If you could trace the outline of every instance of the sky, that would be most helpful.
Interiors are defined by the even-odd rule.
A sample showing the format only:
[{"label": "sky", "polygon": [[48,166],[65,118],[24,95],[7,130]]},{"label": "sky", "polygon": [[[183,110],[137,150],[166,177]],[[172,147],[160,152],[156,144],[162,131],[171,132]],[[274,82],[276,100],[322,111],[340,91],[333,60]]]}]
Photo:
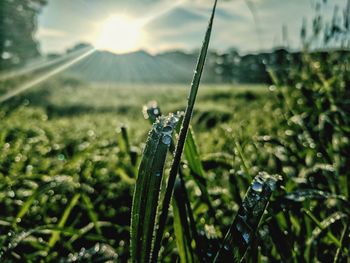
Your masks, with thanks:
[{"label": "sky", "polygon": [[[36,36],[40,43],[42,53],[61,52],[79,42],[85,42],[97,45],[102,43],[101,47],[116,53],[122,53],[141,49],[153,53],[158,53],[168,50],[181,49],[188,51],[199,48],[203,38],[213,1],[206,0],[90,0],[49,0],[49,4],[44,8],[38,18],[38,29]],[[309,24],[314,13],[315,0],[219,0],[211,43],[211,48],[221,51],[231,48],[235,48],[244,53],[270,50],[275,47],[286,45],[295,49],[300,47],[300,30],[303,19],[307,17]],[[343,7],[347,0],[329,0],[327,5],[323,7],[323,11],[331,17],[335,3]],[[283,41],[282,26],[286,27],[287,35],[287,41]],[[131,25],[137,24],[137,29]],[[119,48],[112,50],[111,46]],[[124,46],[131,46],[129,50]],[[115,24],[121,21],[121,25]]]}]

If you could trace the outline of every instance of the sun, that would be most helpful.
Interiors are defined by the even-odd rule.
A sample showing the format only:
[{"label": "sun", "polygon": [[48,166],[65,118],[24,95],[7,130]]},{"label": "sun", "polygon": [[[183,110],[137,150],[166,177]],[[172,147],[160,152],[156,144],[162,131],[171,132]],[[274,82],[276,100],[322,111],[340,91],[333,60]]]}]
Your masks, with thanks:
[{"label": "sun", "polygon": [[125,53],[137,50],[140,47],[142,39],[142,26],[134,20],[126,16],[118,15],[113,15],[103,22],[100,29],[95,45],[97,49],[110,51],[116,53]]}]

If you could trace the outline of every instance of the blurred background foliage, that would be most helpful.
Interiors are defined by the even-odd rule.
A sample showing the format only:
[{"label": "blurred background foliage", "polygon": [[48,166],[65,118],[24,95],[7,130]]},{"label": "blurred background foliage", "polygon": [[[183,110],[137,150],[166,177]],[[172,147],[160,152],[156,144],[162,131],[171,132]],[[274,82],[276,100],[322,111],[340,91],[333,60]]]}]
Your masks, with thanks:
[{"label": "blurred background foliage", "polygon": [[37,14],[46,3],[46,0],[4,0],[0,2],[0,55],[1,53],[0,62],[0,70],[8,69],[14,66],[23,65],[27,60],[39,56],[38,44],[34,37],[34,33],[37,28]]}]

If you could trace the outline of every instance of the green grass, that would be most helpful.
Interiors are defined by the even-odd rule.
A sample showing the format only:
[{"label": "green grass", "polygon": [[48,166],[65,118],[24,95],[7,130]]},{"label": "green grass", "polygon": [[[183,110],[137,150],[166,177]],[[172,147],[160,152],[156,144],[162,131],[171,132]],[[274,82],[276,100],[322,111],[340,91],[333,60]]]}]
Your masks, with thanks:
[{"label": "green grass", "polygon": [[[6,258],[13,259],[23,251],[29,251],[24,255],[27,260],[37,260],[48,253],[47,246],[54,244],[50,250],[47,259],[53,261],[79,252],[82,247],[91,248],[98,242],[112,247],[121,259],[129,257],[129,232],[132,186],[135,179],[135,166],[131,161],[121,134],[117,132],[122,124],[126,125],[131,151],[139,160],[150,127],[149,122],[143,118],[142,106],[151,100],[158,100],[163,113],[180,110],[187,92],[185,87],[177,86],[131,87],[127,86],[107,87],[81,83],[73,88],[66,87],[63,79],[58,79],[24,95],[18,102],[2,106],[1,115],[2,128],[0,134],[1,147],[0,160],[1,195],[3,210],[1,218],[4,229],[2,239],[6,244],[5,234],[12,229],[12,221],[16,224],[15,232],[31,230],[37,227],[45,229],[30,234],[9,253]],[[200,153],[207,158],[207,163],[212,162],[210,154],[234,150],[228,142],[222,139],[231,129],[240,130],[244,122],[255,125],[250,115],[246,114],[246,108],[240,112],[235,109],[242,108],[250,101],[249,110],[259,112],[261,108],[269,99],[268,87],[260,86],[218,86],[213,85],[202,87],[194,115],[193,127]],[[79,193],[81,197],[76,205],[70,209],[69,205],[75,197],[75,193]],[[51,184],[55,177],[65,175],[58,183]],[[92,204],[85,203],[83,196],[88,196]],[[228,114],[231,117],[223,122],[219,119]],[[37,97],[42,96],[46,98],[36,102]],[[235,118],[241,118],[242,123],[236,123]],[[69,211],[68,215],[63,218],[64,211]],[[217,139],[211,138],[212,134],[217,134]],[[215,180],[207,178],[208,184]],[[244,134],[249,137],[255,134]],[[51,90],[44,91],[49,86]],[[70,94],[69,89],[74,89]],[[251,93],[255,96],[252,100]]]},{"label": "green grass", "polygon": [[[129,232],[133,185],[137,168],[151,124],[142,115],[142,105],[153,99],[157,100],[163,114],[180,109],[186,94],[185,87],[123,87],[108,88],[82,84],[74,88],[76,97],[85,94],[75,105],[75,110],[62,114],[63,104],[73,105],[71,94],[66,92],[61,79],[48,84],[52,87],[45,101],[40,103],[33,101],[26,105],[40,89],[24,95],[16,107],[4,105],[1,111],[0,154],[1,206],[3,207],[0,220],[2,227],[1,242],[5,259],[12,261],[18,258],[35,261],[44,258],[49,261],[78,256],[82,250],[91,260],[114,258],[118,253],[121,263],[130,257]],[[192,128],[197,150],[190,143],[185,153],[182,169],[190,205],[183,206],[183,201],[170,215],[161,249],[161,257],[166,261],[174,260],[178,257],[177,246],[187,253],[179,255],[183,258],[189,253],[214,256],[220,247],[220,243],[238,211],[251,180],[262,168],[270,173],[280,173],[284,178],[283,184],[285,188],[273,197],[268,214],[262,217],[258,233],[246,255],[248,261],[271,259],[311,260],[314,256],[322,258],[337,257],[338,263],[344,257],[347,240],[346,235],[349,206],[346,190],[336,190],[347,186],[341,175],[337,185],[332,175],[334,167],[311,162],[310,149],[302,150],[290,137],[294,128],[282,126],[285,119],[274,92],[268,91],[267,87],[217,86],[201,86],[193,119]],[[203,186],[197,182],[205,184],[215,215],[210,215],[206,199],[202,196]],[[322,175],[322,180],[315,186],[312,181],[292,178],[315,178],[318,170]],[[122,123],[126,125],[128,141],[120,130]],[[119,102],[127,106],[127,111],[119,111]],[[6,233],[13,233],[16,237],[14,242]],[[110,93],[104,97],[99,95],[101,90]],[[197,247],[187,240],[196,239]],[[106,247],[95,252],[95,246]],[[190,212],[195,222],[195,227],[190,220]],[[81,195],[78,202],[73,202],[77,195]],[[333,219],[326,219],[338,210]],[[313,187],[323,192],[309,191]],[[17,244],[8,249],[9,242]],[[197,178],[198,174],[204,177],[204,181]],[[198,159],[204,169],[202,173]],[[322,245],[328,247],[321,252]],[[167,172],[170,164],[165,163]]]},{"label": "green grass", "polygon": [[[342,143],[327,140],[330,129],[317,123],[323,119],[316,116],[340,117],[324,109],[329,104],[317,104],[319,112],[315,112],[313,104],[300,103],[302,89],[269,89],[265,86],[210,85],[201,87],[193,115],[191,132],[186,143],[180,171],[182,181],[176,183],[175,193],[160,250],[162,260],[169,262],[179,258],[196,261],[200,257],[202,262],[211,262],[218,252],[225,237],[232,252],[250,262],[267,262],[271,260],[290,262],[311,261],[316,257],[321,261],[342,262],[348,254],[348,220],[350,207],[346,176],[347,155],[346,122],[333,131],[333,139]],[[3,262],[21,260],[36,262],[42,259],[53,262],[78,258],[81,262],[113,259],[125,263],[130,256],[129,236],[133,189],[148,133],[151,128],[150,121],[144,119],[142,108],[149,100],[157,100],[162,114],[183,110],[187,89],[180,86],[124,86],[107,87],[81,83],[69,88],[64,78],[59,78],[1,107],[0,156],[0,194],[2,210],[0,221],[2,229],[0,239]],[[258,226],[258,232],[249,230],[250,244],[246,247],[237,237],[237,215],[242,215],[241,204],[246,202],[245,195],[254,177],[261,171],[283,175],[282,187],[273,193],[265,214],[256,214],[256,221],[247,223],[250,230]],[[320,88],[322,84],[313,85],[311,80],[303,80],[310,88]],[[341,104],[343,100],[337,98],[338,109],[346,110],[347,104]],[[307,126],[299,122],[300,113],[309,121]],[[170,161],[165,162],[164,178],[169,173]],[[258,203],[259,211],[267,203]],[[288,104],[280,103],[288,98]],[[165,189],[164,181],[159,187]],[[317,95],[313,102],[318,103]]]}]

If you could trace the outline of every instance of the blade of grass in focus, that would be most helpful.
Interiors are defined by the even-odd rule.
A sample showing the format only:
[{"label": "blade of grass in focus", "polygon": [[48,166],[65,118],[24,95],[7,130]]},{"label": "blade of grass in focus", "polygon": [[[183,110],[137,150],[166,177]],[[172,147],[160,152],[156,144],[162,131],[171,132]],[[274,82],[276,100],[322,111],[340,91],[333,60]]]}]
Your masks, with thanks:
[{"label": "blade of grass in focus", "polygon": [[[192,250],[191,246],[190,246],[192,238],[195,242],[197,255],[200,257],[198,235],[191,205],[187,193],[187,191],[183,177],[183,172],[180,166],[179,168],[179,184],[177,190],[179,194],[176,196],[180,198],[173,200],[174,221],[174,226],[178,250],[179,250],[180,258],[183,262],[193,261]],[[197,176],[195,180],[200,187],[203,186],[202,182],[198,183],[198,177],[205,183],[204,176],[204,172],[196,146],[192,134],[191,127],[189,127],[188,137],[186,138],[185,149],[185,153],[192,155],[188,157],[189,166],[203,177]],[[161,114],[160,108],[154,100],[143,107],[144,118],[147,119],[151,122],[156,120]],[[175,150],[173,139],[168,151],[173,154]],[[183,113],[179,112],[176,114],[182,122]],[[176,124],[175,129],[178,134],[179,132],[180,126]],[[186,148],[191,150],[186,152]],[[187,217],[189,221],[187,223]]]},{"label": "blade of grass in focus", "polygon": [[261,172],[253,180],[246,194],[238,213],[225,237],[220,249],[215,258],[214,262],[241,262],[254,237],[254,235],[257,230],[260,221],[266,208],[272,193],[275,190],[277,181],[279,180],[279,176],[274,176]]},{"label": "blade of grass in focus", "polygon": [[160,215],[158,224],[158,228],[156,233],[152,255],[151,262],[157,262],[160,248],[165,226],[168,215],[168,211],[173,190],[181,159],[182,154],[190,122],[193,112],[195,102],[201,78],[204,66],[209,45],[213,22],[217,3],[217,0],[215,0],[211,15],[199,57],[191,86],[188,102],[185,113],[182,123],[172,165],[170,169],[168,181]]},{"label": "blade of grass in focus", "polygon": [[168,118],[161,117],[153,124],[153,128],[149,134],[148,138],[141,162],[134,192],[131,219],[131,257],[133,262],[149,262],[153,237],[153,232],[156,225],[156,214],[158,205],[158,201],[166,156],[172,139],[172,135],[174,127],[177,124],[178,118],[171,114]]},{"label": "blade of grass in focus", "polygon": [[[208,192],[205,178],[205,174],[201,159],[192,128],[189,126],[184,148],[184,154],[191,172],[193,178],[197,184],[201,192],[201,197],[204,202],[208,205],[209,210],[209,214],[214,220],[216,224],[217,222],[213,206]],[[144,118],[154,122],[157,117],[161,116],[161,111],[158,105],[155,101],[152,101],[143,107]],[[175,151],[174,143],[172,142],[169,149],[173,154],[174,149]],[[176,132],[178,133],[180,132],[180,128],[179,124],[176,128]],[[179,116],[183,113],[178,113]],[[182,121],[183,116],[181,116]]]}]

